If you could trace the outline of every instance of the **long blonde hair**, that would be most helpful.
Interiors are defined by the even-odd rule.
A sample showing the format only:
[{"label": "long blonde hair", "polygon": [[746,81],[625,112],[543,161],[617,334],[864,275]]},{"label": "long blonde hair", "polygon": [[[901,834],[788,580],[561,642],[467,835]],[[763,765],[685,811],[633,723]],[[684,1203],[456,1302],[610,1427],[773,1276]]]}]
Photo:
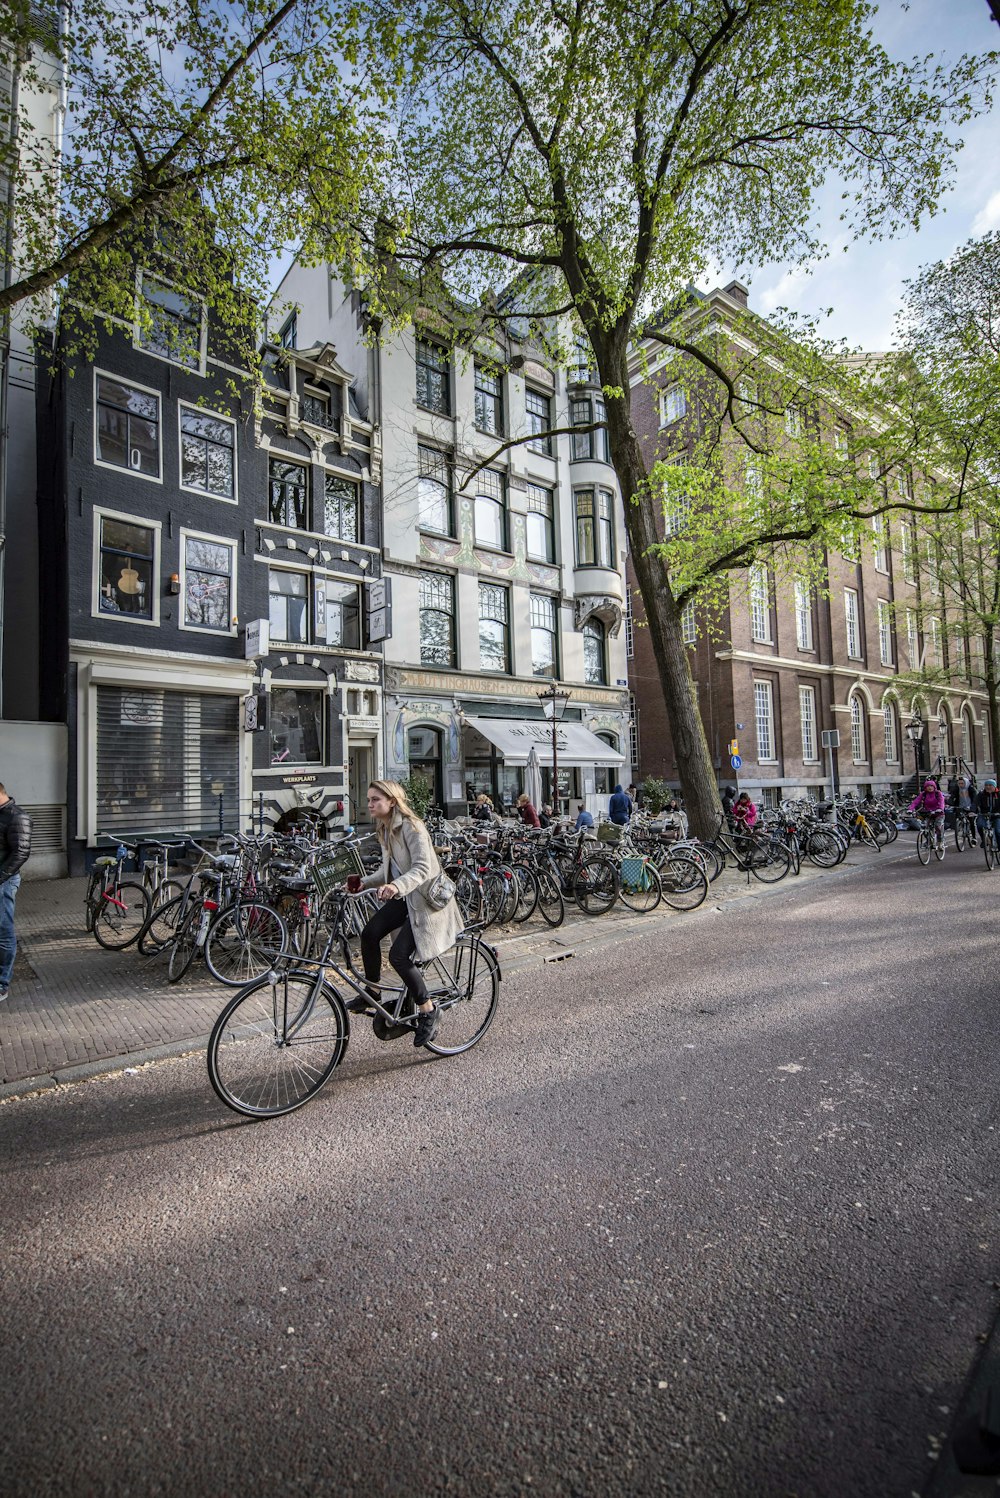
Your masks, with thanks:
[{"label": "long blonde hair", "polygon": [[[369,790],[374,789],[377,793],[390,801],[403,817],[418,825],[422,825],[421,820],[409,803],[405,788],[398,782],[390,780],[377,780],[369,783]],[[386,819],[376,817],[376,830],[379,842],[384,847],[388,846],[389,832],[392,820],[392,814]]]}]

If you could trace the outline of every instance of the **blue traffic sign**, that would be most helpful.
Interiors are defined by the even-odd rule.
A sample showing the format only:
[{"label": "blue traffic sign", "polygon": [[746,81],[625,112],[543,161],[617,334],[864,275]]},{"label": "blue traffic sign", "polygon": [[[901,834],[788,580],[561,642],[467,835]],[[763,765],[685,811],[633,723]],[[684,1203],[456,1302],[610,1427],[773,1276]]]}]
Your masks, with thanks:
[{"label": "blue traffic sign", "polygon": [[731,767],[735,770],[742,768],[742,758],[738,755],[733,755],[731,758]]}]

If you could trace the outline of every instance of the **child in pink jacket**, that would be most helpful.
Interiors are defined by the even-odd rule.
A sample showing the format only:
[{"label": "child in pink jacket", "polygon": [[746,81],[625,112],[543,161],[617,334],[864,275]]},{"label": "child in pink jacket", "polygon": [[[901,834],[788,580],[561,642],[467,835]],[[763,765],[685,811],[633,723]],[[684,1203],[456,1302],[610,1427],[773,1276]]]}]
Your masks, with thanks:
[{"label": "child in pink jacket", "polygon": [[943,847],[943,834],[946,803],[946,799],[934,779],[930,778],[924,782],[923,790],[910,804],[910,810],[921,816],[926,817],[929,823],[933,823],[936,839]]}]

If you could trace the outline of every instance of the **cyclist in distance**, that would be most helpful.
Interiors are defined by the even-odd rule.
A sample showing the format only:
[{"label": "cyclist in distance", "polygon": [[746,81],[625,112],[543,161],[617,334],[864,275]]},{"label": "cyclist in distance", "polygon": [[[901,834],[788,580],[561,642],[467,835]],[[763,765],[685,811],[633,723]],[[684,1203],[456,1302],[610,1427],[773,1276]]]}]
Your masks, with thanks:
[{"label": "cyclist in distance", "polygon": [[977,812],[976,823],[984,845],[986,837],[991,829],[998,848],[1000,850],[1000,791],[995,778],[989,777],[984,780],[983,787],[976,799]]},{"label": "cyclist in distance", "polygon": [[946,799],[933,778],[928,778],[919,794],[910,804],[910,810],[923,817],[933,824],[935,839],[939,847],[943,847],[943,839]]},{"label": "cyclist in distance", "polygon": [[[361,934],[361,948],[365,977],[371,985],[378,983],[381,972],[381,942],[388,933],[397,931],[389,951],[389,961],[404,983],[420,1015],[413,1042],[420,1048],[434,1039],[440,1024],[440,1010],[428,995],[425,980],[414,960],[427,961],[452,948],[464,926],[456,899],[452,898],[442,909],[434,909],[423,894],[439,875],[440,866],[427,828],[408,803],[405,789],[397,782],[382,779],[368,785],[367,808],[374,819],[382,856],[382,869],[360,880],[360,888],[376,889],[381,908],[368,921]],[[364,1012],[366,1002],[359,997],[347,1005],[353,1012]]]}]

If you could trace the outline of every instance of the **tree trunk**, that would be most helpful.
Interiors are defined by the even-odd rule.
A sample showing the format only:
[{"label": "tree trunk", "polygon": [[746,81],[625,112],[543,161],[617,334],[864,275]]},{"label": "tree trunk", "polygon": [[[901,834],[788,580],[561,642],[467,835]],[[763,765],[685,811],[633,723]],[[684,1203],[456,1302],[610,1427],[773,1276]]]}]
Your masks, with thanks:
[{"label": "tree trunk", "polygon": [[987,624],[984,630],[984,668],[985,682],[988,698],[988,714],[990,729],[990,744],[991,756],[995,776],[1000,769],[998,758],[1000,754],[1000,690],[998,690],[998,680],[996,646],[996,632],[993,625]]},{"label": "tree trunk", "polygon": [[623,497],[630,551],[643,602],[668,717],[684,800],[692,833],[706,838],[715,833],[722,815],[717,782],[698,704],[697,691],[691,674],[689,651],[683,640],[681,618],[663,559],[649,550],[661,539],[656,521],[657,503],[648,491],[648,475],[642,451],[631,421],[628,375],[624,358],[617,369],[601,373],[605,389],[622,389],[625,398],[606,397],[610,450]]}]

